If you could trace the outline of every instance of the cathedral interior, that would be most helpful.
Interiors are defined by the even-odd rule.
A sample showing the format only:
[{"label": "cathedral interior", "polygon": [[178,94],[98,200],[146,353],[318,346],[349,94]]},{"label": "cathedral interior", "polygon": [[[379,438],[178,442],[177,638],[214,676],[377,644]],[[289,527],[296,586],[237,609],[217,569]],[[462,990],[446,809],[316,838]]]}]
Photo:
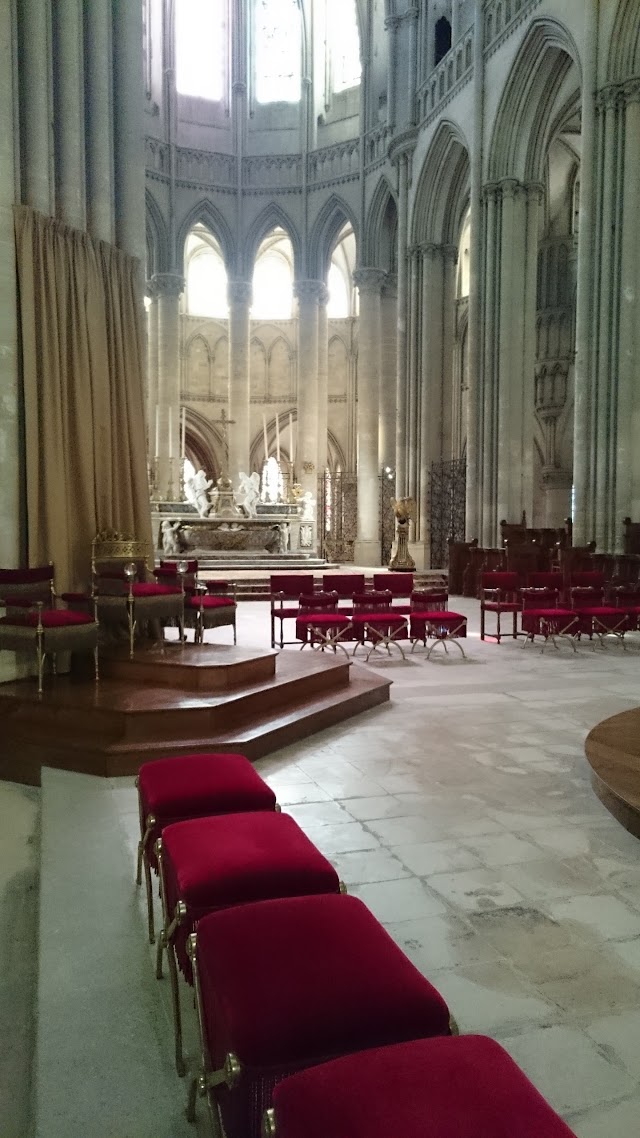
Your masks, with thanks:
[{"label": "cathedral interior", "polygon": [[[58,592],[86,590],[95,534],[130,533],[161,555],[160,523],[183,509],[188,485],[251,487],[260,508],[303,510],[295,550],[323,565],[370,574],[390,565],[399,501],[412,503],[406,555],[421,583],[454,577],[453,549],[501,550],[506,526],[562,535],[606,564],[638,573],[629,537],[640,511],[640,0],[109,0],[7,0],[0,19],[0,566],[54,566]],[[448,1002],[463,1036],[474,1032],[498,1040],[559,1114],[548,1138],[634,1138],[640,1115],[640,757],[626,735],[625,803],[634,802],[635,826],[607,811],[590,788],[584,740],[601,720],[631,714],[638,704],[633,635],[567,651],[525,654],[516,639],[486,644],[478,592],[463,590],[452,605],[466,621],[462,657],[369,661],[380,682],[394,681],[390,701],[344,724],[324,719],[315,737],[287,736],[254,764],[295,819]],[[23,785],[4,747],[0,757],[0,799],[7,819],[2,886],[11,977],[0,985],[0,1008],[21,1026],[12,1056],[0,1058],[0,1136],[10,1138],[208,1133],[202,1111],[188,1124],[172,1064],[169,996],[156,990],[140,905],[121,902],[139,837],[134,778],[114,766],[105,778],[48,770],[40,787]],[[275,652],[266,596],[238,604],[237,643]],[[0,689],[33,680],[12,644],[0,654]],[[77,1054],[93,1014],[104,1017],[105,1050]],[[93,954],[93,971],[69,966],[72,940]],[[63,1066],[56,1071],[50,1036],[67,1021]],[[60,712],[42,722],[40,748],[63,727]],[[93,898],[99,874],[114,941]],[[293,552],[287,522],[276,556]],[[227,1121],[229,1138],[255,1138]],[[111,1109],[97,1072],[118,1102]],[[81,924],[85,904],[96,932]]]}]

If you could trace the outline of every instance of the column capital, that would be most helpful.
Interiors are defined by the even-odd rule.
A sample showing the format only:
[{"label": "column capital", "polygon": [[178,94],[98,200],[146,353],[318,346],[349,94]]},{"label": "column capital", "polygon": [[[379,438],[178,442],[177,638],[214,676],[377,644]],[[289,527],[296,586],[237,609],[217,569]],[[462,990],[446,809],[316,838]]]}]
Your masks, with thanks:
[{"label": "column capital", "polygon": [[181,275],[173,273],[156,273],[151,279],[147,286],[150,296],[170,296],[179,297],[184,290],[185,284],[185,279]]},{"label": "column capital", "polygon": [[624,99],[625,105],[632,103],[636,103],[640,102],[640,78],[633,78],[624,84]]},{"label": "column capital", "polygon": [[385,30],[389,30],[393,32],[396,32],[401,22],[401,17],[394,15],[392,16],[387,16],[384,21],[384,26]]},{"label": "column capital", "polygon": [[233,280],[229,279],[227,283],[227,294],[229,305],[242,305],[240,304],[250,305],[252,301],[252,283],[244,280]]},{"label": "column capital", "polygon": [[296,280],[294,283],[294,294],[298,301],[316,303],[326,303],[327,297],[327,289],[325,283],[320,280]]},{"label": "column capital", "polygon": [[353,274],[353,281],[359,291],[360,295],[364,293],[375,294],[380,294],[387,275],[383,270],[373,267],[363,267],[356,270]]}]

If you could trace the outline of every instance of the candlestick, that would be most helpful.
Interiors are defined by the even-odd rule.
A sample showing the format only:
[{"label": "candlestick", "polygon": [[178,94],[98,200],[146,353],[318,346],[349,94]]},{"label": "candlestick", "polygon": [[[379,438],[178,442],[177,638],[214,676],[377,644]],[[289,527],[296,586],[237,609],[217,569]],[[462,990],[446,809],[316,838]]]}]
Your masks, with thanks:
[{"label": "candlestick", "polygon": [[268,449],[268,440],[267,433],[266,416],[263,412],[263,424],[264,446],[264,450],[265,454],[264,457],[266,462],[269,456]]},{"label": "candlestick", "polygon": [[276,412],[275,422],[276,436],[276,458],[279,464],[280,462],[280,445],[279,422],[279,418]]},{"label": "candlestick", "polygon": [[184,406],[182,409],[181,438],[181,458],[184,462],[186,455],[185,447],[186,441],[186,409]]},{"label": "candlestick", "polygon": [[168,412],[168,455],[169,459],[173,459],[173,449],[172,426],[172,407],[169,407]]},{"label": "candlestick", "polygon": [[155,459],[159,459],[159,432],[160,426],[159,405],[156,405],[155,412]]},{"label": "candlestick", "polygon": [[293,450],[293,416],[291,410],[289,413],[289,449],[290,453],[289,455],[290,463],[293,470],[294,457]]}]

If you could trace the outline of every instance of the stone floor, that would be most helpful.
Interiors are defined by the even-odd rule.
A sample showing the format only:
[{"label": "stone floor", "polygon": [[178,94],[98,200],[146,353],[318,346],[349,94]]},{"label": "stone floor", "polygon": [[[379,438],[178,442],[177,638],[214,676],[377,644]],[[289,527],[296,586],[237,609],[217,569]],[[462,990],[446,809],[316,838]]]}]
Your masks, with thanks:
[{"label": "stone floor", "polygon": [[[639,704],[639,643],[625,653],[619,646],[541,651],[509,640],[499,646],[478,640],[478,602],[455,599],[455,607],[470,614],[466,661],[457,654],[371,660],[370,664],[394,681],[390,703],[261,760],[257,767],[277,791],[278,799],[336,865],[351,892],[363,898],[404,949],[446,997],[463,1031],[485,1032],[500,1040],[581,1138],[634,1138],[640,1127],[640,845],[603,808],[591,790],[583,746],[587,731],[603,718]],[[11,817],[1,837],[3,899],[0,922],[6,926],[14,911],[21,913],[22,952],[13,942],[13,995],[0,986],[3,1013],[28,1017],[33,921],[27,916],[33,889],[33,851],[29,842],[37,830],[34,792],[0,785],[3,818]],[[268,606],[258,601],[239,606],[238,644],[268,644]],[[112,780],[113,794],[133,851],[137,825],[133,780]],[[28,1069],[19,1070],[22,1057],[10,1056],[4,1036],[0,1086],[28,1086]],[[21,1138],[27,1132],[5,1124],[6,1097],[0,1089],[0,1136]],[[167,1026],[158,998],[158,1023]],[[209,636],[226,641],[226,629]]]}]

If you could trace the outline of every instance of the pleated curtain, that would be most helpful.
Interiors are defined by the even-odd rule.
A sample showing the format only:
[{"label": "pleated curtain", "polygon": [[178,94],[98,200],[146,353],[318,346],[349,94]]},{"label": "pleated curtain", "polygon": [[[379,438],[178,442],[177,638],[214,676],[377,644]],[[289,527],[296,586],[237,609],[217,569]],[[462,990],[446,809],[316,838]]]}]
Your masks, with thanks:
[{"label": "pleated curtain", "polygon": [[29,566],[53,561],[58,589],[77,589],[88,584],[91,542],[96,533],[108,528],[124,532],[151,543],[143,390],[144,368],[143,313],[139,289],[139,263],[125,252],[22,205],[14,209],[19,298],[19,321],[24,410],[26,503],[26,537]]}]

